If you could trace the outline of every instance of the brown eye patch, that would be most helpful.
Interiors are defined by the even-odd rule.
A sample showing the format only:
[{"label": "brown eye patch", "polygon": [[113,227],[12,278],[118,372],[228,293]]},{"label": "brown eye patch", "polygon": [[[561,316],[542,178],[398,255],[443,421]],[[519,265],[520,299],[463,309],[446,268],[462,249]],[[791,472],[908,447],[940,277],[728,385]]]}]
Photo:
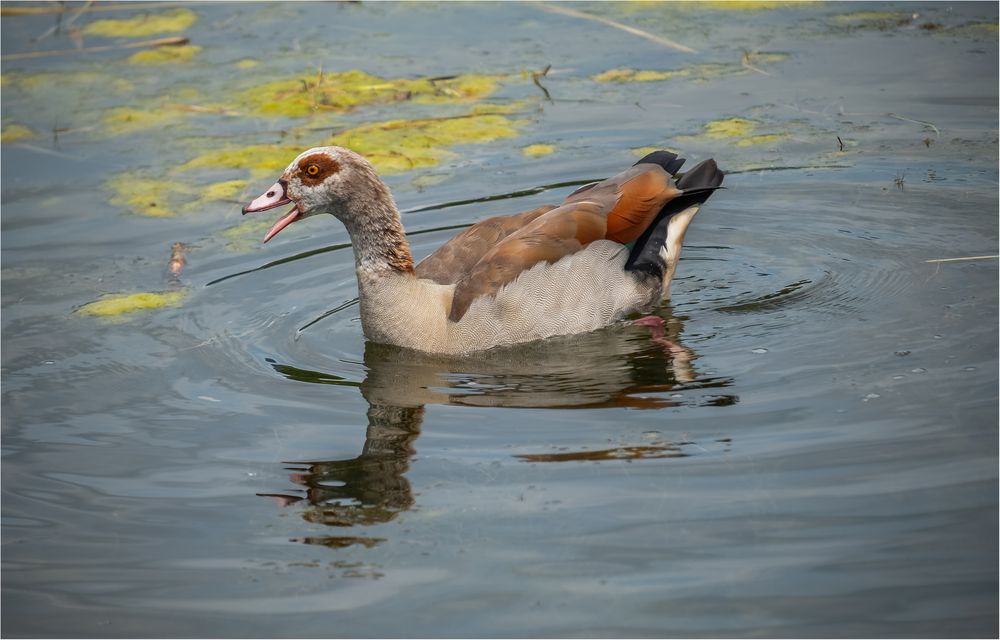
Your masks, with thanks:
[{"label": "brown eye patch", "polygon": [[328,177],[340,170],[340,165],[334,160],[323,154],[315,154],[306,157],[299,161],[298,168],[302,182],[309,185],[319,184]]}]

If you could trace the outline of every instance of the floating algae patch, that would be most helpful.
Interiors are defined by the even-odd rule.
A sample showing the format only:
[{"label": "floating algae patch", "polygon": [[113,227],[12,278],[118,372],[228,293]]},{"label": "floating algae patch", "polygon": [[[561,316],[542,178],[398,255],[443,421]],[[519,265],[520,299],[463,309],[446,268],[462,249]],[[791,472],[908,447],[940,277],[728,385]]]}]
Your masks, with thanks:
[{"label": "floating algae patch", "polygon": [[128,294],[113,294],[107,295],[96,301],[86,304],[75,311],[78,315],[112,318],[141,311],[179,305],[187,294],[184,290],[163,292],[143,292]]},{"label": "floating algae patch", "polygon": [[497,90],[502,75],[466,74],[452,78],[440,79],[424,79],[416,81],[421,90],[416,93],[416,101],[423,104],[431,104],[453,102],[463,103],[478,100],[488,96]]},{"label": "floating algae patch", "polygon": [[[603,83],[616,83],[653,82],[687,78],[695,80],[706,80],[747,73],[751,71],[746,64],[734,64],[706,63],[670,70],[639,70],[628,68],[616,68],[591,76],[593,81]],[[756,64],[769,64],[783,61],[788,58],[786,54],[779,53],[760,52],[744,55],[744,63],[749,59]]]},{"label": "floating algae patch", "polygon": [[142,109],[127,107],[119,107],[106,110],[103,120],[103,132],[113,136],[130,134],[139,131],[175,125],[184,119],[184,114],[175,110],[167,110],[158,108]]},{"label": "floating algae patch", "polygon": [[397,102],[411,100],[421,103],[458,103],[475,101],[489,95],[495,91],[502,76],[478,75],[462,75],[444,78],[387,79],[372,75],[359,69],[330,73],[319,72],[291,79],[265,83],[242,92],[237,99],[241,105],[258,115],[270,116],[301,117],[317,111],[348,111],[362,105]]},{"label": "floating algae patch", "polygon": [[902,12],[876,11],[857,11],[831,17],[831,21],[834,25],[852,29],[869,29],[886,30],[895,28],[912,22],[914,14]]},{"label": "floating algae patch", "polygon": [[764,11],[801,5],[815,5],[820,4],[810,0],[704,0],[704,1],[693,3],[679,3],[692,8],[709,9],[731,11]]},{"label": "floating algae patch", "polygon": [[248,184],[246,180],[231,180],[202,185],[198,185],[176,181],[151,178],[141,172],[126,171],[113,177],[106,182],[106,186],[112,193],[110,200],[111,204],[125,208],[134,213],[146,217],[169,217],[201,211],[220,201],[234,201]]},{"label": "floating algae patch", "polygon": [[230,251],[237,252],[251,251],[260,247],[264,236],[278,218],[286,213],[288,206],[271,216],[267,215],[246,217],[238,224],[228,228],[218,234],[225,242],[225,248]]},{"label": "floating algae patch", "polygon": [[165,46],[138,52],[128,57],[127,62],[131,64],[151,65],[189,63],[193,57],[202,51],[202,47],[191,45],[182,45],[180,46]]},{"label": "floating algae patch", "polygon": [[246,58],[240,60],[235,63],[235,66],[239,69],[243,70],[247,70],[252,69],[260,65],[260,61],[250,58]]},{"label": "floating algae patch", "polygon": [[622,83],[629,82],[639,82],[658,81],[670,79],[676,76],[675,72],[669,71],[641,71],[629,68],[614,68],[592,76],[592,81],[605,83],[612,82]]},{"label": "floating algae patch", "polygon": [[760,134],[746,137],[736,141],[736,146],[743,147],[772,144],[786,140],[790,137],[788,134]]},{"label": "floating algae patch", "polygon": [[132,82],[116,76],[106,73],[87,71],[77,72],[47,72],[31,73],[5,72],[2,77],[12,88],[29,92],[42,91],[50,91],[54,89],[80,91],[90,90],[102,96],[108,94],[108,89],[118,94],[124,94],[131,93],[135,88]]},{"label": "floating algae patch", "polygon": [[171,200],[178,195],[189,195],[192,188],[167,180],[149,178],[138,172],[127,171],[110,178],[105,185],[114,193],[110,200],[112,204],[126,208],[140,215],[150,217],[172,217],[177,214],[171,205]]},{"label": "floating algae patch", "polygon": [[758,121],[735,117],[711,121],[705,124],[701,134],[693,136],[678,136],[679,140],[701,138],[709,140],[718,140],[729,141],[739,147],[772,144],[788,139],[790,135],[786,133],[759,133],[762,123]]},{"label": "floating algae patch", "polygon": [[282,172],[288,165],[302,150],[300,146],[277,145],[247,145],[249,146],[211,150],[203,153],[178,168],[183,171],[198,169],[241,169],[248,170],[253,178]]},{"label": "floating algae patch", "polygon": [[748,136],[755,130],[757,125],[754,121],[742,118],[731,118],[712,121],[704,125],[704,136],[711,139],[717,139],[740,138]]},{"label": "floating algae patch", "polygon": [[[471,113],[451,117],[387,121],[364,124],[346,129],[326,140],[325,144],[347,147],[363,155],[383,174],[397,174],[416,169],[435,166],[455,155],[447,148],[462,144],[482,144],[505,138],[517,137],[527,121],[515,119],[500,113]],[[259,144],[240,147],[216,148],[203,152],[177,168],[182,172],[192,171],[241,170],[247,171],[252,179],[274,176],[281,173],[304,149],[303,145],[263,145]],[[240,181],[230,181],[231,186]]]},{"label": "floating algae patch", "polygon": [[15,123],[3,126],[0,136],[0,143],[10,143],[30,139],[35,137],[35,133],[26,126]]},{"label": "floating algae patch", "polygon": [[[179,8],[156,13],[150,13],[126,19],[104,19],[93,21],[83,27],[83,35],[112,38],[131,38],[146,37],[158,34],[175,33],[183,31],[193,25],[197,20],[197,14],[186,8]],[[129,5],[123,4],[123,9]]]},{"label": "floating algae patch", "polygon": [[996,40],[998,32],[998,24],[986,22],[974,22],[946,29],[943,31],[944,35],[974,39],[981,38],[988,38]]},{"label": "floating algae patch", "polygon": [[507,115],[517,113],[521,113],[533,108],[538,108],[541,103],[541,98],[528,98],[504,103],[481,103],[472,105],[465,115]]},{"label": "floating algae patch", "polygon": [[534,144],[523,147],[520,152],[525,156],[531,158],[537,158],[549,155],[556,151],[556,147],[551,144]]},{"label": "floating algae patch", "polygon": [[519,135],[518,127],[526,123],[522,120],[514,120],[500,114],[483,114],[434,119],[396,120],[359,126],[339,133],[330,140],[331,144],[347,147],[365,156],[382,173],[388,174],[405,172],[414,169],[433,166],[454,155],[445,148],[461,144],[482,144]]},{"label": "floating algae patch", "polygon": [[210,184],[201,190],[202,199],[212,201],[227,200],[231,200],[235,198],[244,191],[248,183],[246,180],[231,180]]},{"label": "floating algae patch", "polygon": [[411,180],[411,184],[419,190],[439,184],[445,181],[449,178],[449,174],[435,174],[430,173],[426,174],[420,175]]}]

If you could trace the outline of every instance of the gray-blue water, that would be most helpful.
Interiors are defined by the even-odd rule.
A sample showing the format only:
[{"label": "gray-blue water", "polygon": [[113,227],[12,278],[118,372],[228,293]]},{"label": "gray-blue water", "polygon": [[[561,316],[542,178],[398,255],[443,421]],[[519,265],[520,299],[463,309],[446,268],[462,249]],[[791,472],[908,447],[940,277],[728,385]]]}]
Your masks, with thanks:
[{"label": "gray-blue water", "polygon": [[[993,3],[806,4],[738,10],[735,5],[561,4],[695,48],[690,54],[593,20],[546,11],[541,4],[192,4],[182,26],[132,39],[93,36],[95,20],[158,16],[172,7],[125,6],[82,12],[69,2],[65,14],[4,15],[2,120],[2,631],[5,636],[393,637],[997,636],[998,260],[926,261],[997,254],[997,5]],[[619,172],[650,146],[675,149],[694,161],[713,156],[729,175],[689,230],[662,337],[630,325],[457,359],[424,357],[365,342],[357,317],[352,257],[344,229],[333,220],[304,220],[261,247],[267,223],[241,219],[238,208],[273,182],[279,171],[252,167],[264,148],[308,148],[365,123],[468,115],[475,108],[504,113],[516,136],[443,143],[436,163],[387,175],[419,259],[467,223],[560,200],[578,183]],[[503,76],[485,96],[439,103],[404,94],[344,111],[316,103],[305,115],[260,114],[241,95],[262,83],[354,69],[387,79],[475,73]],[[105,319],[79,313],[104,294],[184,291],[179,304]],[[173,35],[190,38],[189,60],[152,66],[128,59],[141,49],[86,50]],[[664,80],[614,83],[593,79],[610,70],[689,71]],[[178,169],[206,153],[261,145],[247,157]],[[166,270],[175,241],[187,249],[179,277]],[[14,54],[79,46],[84,52],[13,59]],[[205,190],[229,179],[245,181],[207,201]],[[540,158],[521,152],[534,143],[555,147]],[[150,218],[152,204],[176,215]]]}]

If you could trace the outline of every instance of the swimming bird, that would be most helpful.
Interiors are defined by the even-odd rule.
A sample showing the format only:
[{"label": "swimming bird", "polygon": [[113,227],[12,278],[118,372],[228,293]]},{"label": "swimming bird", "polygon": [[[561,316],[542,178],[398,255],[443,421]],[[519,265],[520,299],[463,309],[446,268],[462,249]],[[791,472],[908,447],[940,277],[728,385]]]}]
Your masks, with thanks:
[{"label": "swimming bird", "polygon": [[346,148],[330,146],[308,149],[292,161],[275,184],[243,208],[243,214],[259,212],[290,204],[294,206],[264,236],[265,243],[292,223],[319,214],[332,214],[346,226],[354,250],[363,333],[369,340],[433,353],[456,354],[598,329],[637,313],[648,313],[668,297],[687,228],[700,206],[723,182],[723,174],[712,159],[705,160],[674,182],[674,176],[685,161],[668,151],[654,151],[620,174],[575,190],[559,205],[546,205],[515,215],[491,217],[465,229],[415,266],[394,199],[372,165],[362,156]]}]

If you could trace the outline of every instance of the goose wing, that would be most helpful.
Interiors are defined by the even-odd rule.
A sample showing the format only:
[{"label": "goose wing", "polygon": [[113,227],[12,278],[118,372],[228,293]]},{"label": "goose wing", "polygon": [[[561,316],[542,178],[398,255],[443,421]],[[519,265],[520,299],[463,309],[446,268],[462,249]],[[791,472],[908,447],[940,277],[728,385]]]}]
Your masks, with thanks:
[{"label": "goose wing", "polygon": [[596,240],[606,239],[625,244],[636,240],[654,220],[665,204],[682,193],[674,184],[669,173],[660,164],[642,163],[604,181],[579,189],[568,197],[561,206],[545,211],[537,210],[523,214],[526,223],[501,238],[473,263],[471,255],[463,266],[468,270],[460,275],[453,273],[451,282],[456,284],[449,319],[459,321],[476,298],[494,295],[504,286],[512,282],[522,273],[540,262],[553,263],[580,250]]}]

